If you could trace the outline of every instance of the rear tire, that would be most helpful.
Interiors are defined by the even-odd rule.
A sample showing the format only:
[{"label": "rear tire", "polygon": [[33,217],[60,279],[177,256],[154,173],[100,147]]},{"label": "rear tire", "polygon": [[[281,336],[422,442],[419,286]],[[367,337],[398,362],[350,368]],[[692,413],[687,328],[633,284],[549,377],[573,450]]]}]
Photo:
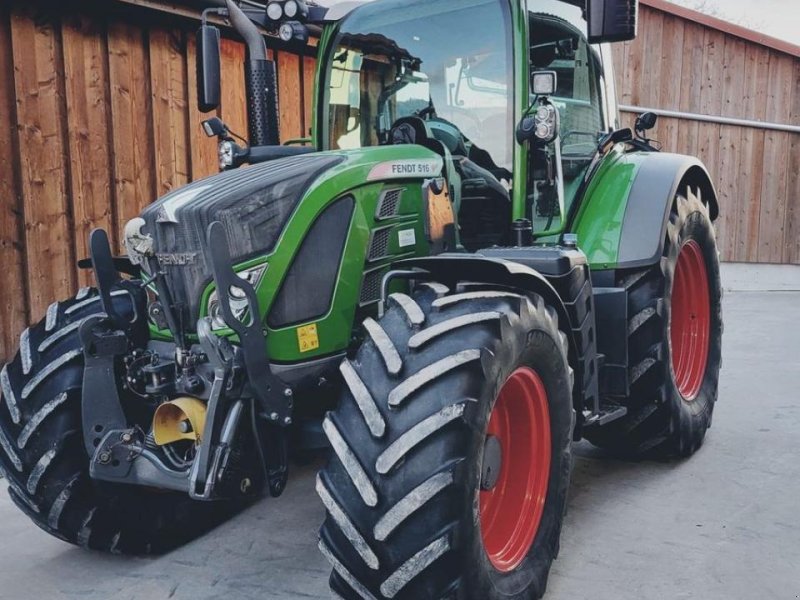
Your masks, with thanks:
[{"label": "rear tire", "polygon": [[686,194],[677,196],[670,218],[663,258],[656,267],[625,274],[618,283],[628,290],[629,306],[628,344],[631,388],[629,397],[620,403],[628,408],[627,416],[604,427],[586,431],[586,437],[594,444],[625,456],[639,457],[689,456],[700,448],[710,425],[717,397],[721,358],[722,320],[720,266],[714,231],[707,208],[691,190],[687,189]]},{"label": "rear tire", "polygon": [[[5,475],[12,500],[41,529],[67,542],[89,548],[117,553],[142,554],[163,552],[192,539],[230,515],[237,506],[229,503],[200,503],[178,493],[93,481],[89,475],[89,458],[84,447],[81,423],[81,393],[83,374],[83,355],[77,328],[85,317],[101,312],[96,290],[84,289],[73,299],[51,305],[46,319],[22,333],[19,353],[0,373],[2,400],[0,404],[0,469]],[[114,297],[119,312],[131,311],[128,297]]]},{"label": "rear tire", "polygon": [[[538,296],[525,297],[505,292],[472,292],[443,296],[442,286],[434,285],[413,297],[394,295],[381,322],[365,321],[368,337],[353,361],[342,363],[346,386],[340,406],[326,418],[325,427],[334,450],[329,465],[319,474],[317,486],[328,513],[320,534],[320,549],[334,566],[330,587],[343,599],[406,598],[417,600],[451,598],[484,600],[540,598],[544,593],[551,564],[557,554],[571,467],[571,440],[574,418],[571,396],[572,374],[567,361],[567,339],[558,329],[556,312]],[[529,498],[512,488],[521,480],[531,493]],[[479,491],[482,481],[488,488],[496,477],[492,491]],[[503,465],[492,474],[487,472],[490,465]],[[489,432],[500,444],[487,443]],[[502,489],[509,501],[497,500]]]}]

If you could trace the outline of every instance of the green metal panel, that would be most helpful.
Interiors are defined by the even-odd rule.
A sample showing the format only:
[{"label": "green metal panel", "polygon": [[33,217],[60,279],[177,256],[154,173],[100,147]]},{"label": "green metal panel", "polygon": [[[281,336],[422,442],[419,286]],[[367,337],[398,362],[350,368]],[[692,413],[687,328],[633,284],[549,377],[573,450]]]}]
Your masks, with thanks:
[{"label": "green metal panel", "polygon": [[[527,3],[513,0],[510,3],[512,18],[513,44],[513,61],[515,68],[514,119],[514,130],[530,106],[531,101],[530,88],[529,49],[529,22],[527,10]],[[514,183],[512,193],[512,219],[522,219],[526,217],[528,170],[529,144],[519,144],[514,141]]]},{"label": "green metal panel", "polygon": [[613,269],[618,261],[618,257],[623,221],[630,191],[645,155],[633,153],[626,154],[622,146],[616,146],[601,162],[588,187],[574,225],[573,230],[578,236],[578,244],[586,255],[593,270]]},{"label": "green metal panel", "polygon": [[317,150],[322,150],[325,138],[322,129],[324,122],[328,116],[320,113],[324,106],[322,91],[325,89],[325,80],[327,68],[326,62],[328,58],[328,53],[332,50],[331,46],[334,39],[338,24],[329,24],[324,27],[320,38],[315,69],[315,90],[311,91],[313,98],[312,133],[313,145]]}]

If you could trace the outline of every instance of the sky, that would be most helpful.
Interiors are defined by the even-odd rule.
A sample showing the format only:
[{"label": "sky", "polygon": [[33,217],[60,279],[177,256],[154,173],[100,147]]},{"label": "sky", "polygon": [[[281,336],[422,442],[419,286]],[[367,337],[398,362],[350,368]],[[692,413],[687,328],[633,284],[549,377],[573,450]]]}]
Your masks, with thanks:
[{"label": "sky", "polygon": [[[788,41],[800,46],[800,1],[796,0],[707,0],[706,4],[718,9],[720,13],[720,18],[725,18],[745,27],[751,28],[771,36]],[[701,0],[669,0],[675,3],[693,8],[702,3]]]},{"label": "sky", "polygon": [[[800,0],[706,0],[706,4],[718,9],[722,18],[726,18],[742,26],[757,30],[771,36],[786,40],[800,46]],[[688,6],[693,8],[701,4],[703,0],[669,0],[676,3]],[[317,0],[319,4],[329,5],[337,3],[343,0]]]}]

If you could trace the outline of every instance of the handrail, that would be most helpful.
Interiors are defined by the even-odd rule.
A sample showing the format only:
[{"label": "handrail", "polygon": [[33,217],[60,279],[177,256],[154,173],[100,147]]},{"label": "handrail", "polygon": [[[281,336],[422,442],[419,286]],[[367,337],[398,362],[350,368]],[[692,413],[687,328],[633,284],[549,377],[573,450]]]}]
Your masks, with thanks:
[{"label": "handrail", "polygon": [[792,133],[800,133],[800,126],[729,117],[718,116],[687,112],[662,109],[640,107],[625,105],[619,105],[620,111],[628,113],[639,114],[647,112],[651,112],[663,117],[691,120],[695,121],[725,125],[746,127],[764,130],[770,130],[787,132]]}]

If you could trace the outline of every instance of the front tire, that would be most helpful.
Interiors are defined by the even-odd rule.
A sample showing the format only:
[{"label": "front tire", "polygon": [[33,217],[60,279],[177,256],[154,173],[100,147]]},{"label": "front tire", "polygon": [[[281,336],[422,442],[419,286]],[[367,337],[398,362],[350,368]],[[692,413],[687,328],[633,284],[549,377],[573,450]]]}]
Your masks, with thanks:
[{"label": "front tire", "polygon": [[571,467],[571,437],[575,419],[571,400],[572,374],[567,361],[567,338],[559,331],[556,312],[538,296],[525,297],[507,292],[483,291],[444,295],[442,287],[434,284],[412,298],[397,294],[390,299],[390,308],[380,322],[366,320],[367,339],[354,359],[341,365],[347,389],[338,408],[326,418],[325,428],[334,451],[329,464],[318,476],[317,489],[329,513],[320,533],[320,549],[333,565],[331,588],[344,599],[448,598],[491,600],[540,598],[544,593],[551,564],[557,553]]},{"label": "front tire", "polygon": [[[77,329],[84,318],[102,311],[96,290],[85,288],[73,299],[51,305],[45,319],[21,334],[19,354],[0,373],[0,470],[6,477],[12,501],[41,529],[67,542],[88,548],[126,554],[144,554],[164,552],[196,537],[231,514],[238,507],[231,503],[202,503],[193,501],[186,495],[135,486],[97,482],[89,477],[89,460],[83,442],[81,411],[83,355]],[[117,296],[113,299],[120,314],[130,313],[129,298]]]}]

